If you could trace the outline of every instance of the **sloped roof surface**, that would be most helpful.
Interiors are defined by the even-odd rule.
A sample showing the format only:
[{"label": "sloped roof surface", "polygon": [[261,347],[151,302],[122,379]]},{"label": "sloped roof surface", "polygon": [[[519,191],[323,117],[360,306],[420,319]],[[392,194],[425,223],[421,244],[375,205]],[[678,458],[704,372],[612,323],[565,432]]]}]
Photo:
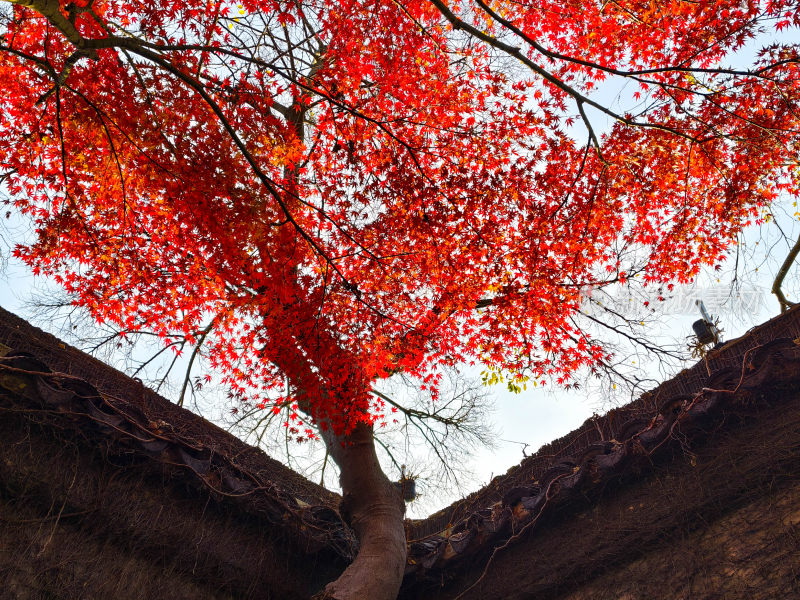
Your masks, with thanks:
[{"label": "sloped roof surface", "polygon": [[[404,598],[415,598],[426,585],[441,587],[444,581],[460,572],[472,571],[475,576],[493,559],[489,557],[499,549],[514,553],[513,546],[522,537],[530,537],[540,521],[569,518],[571,504],[598,495],[612,483],[639,475],[676,448],[688,448],[692,440],[705,437],[708,427],[725,427],[725,417],[753,401],[754,394],[777,388],[792,388],[800,384],[800,309],[795,308],[710,352],[705,359],[628,405],[611,411],[605,416],[588,420],[581,428],[546,446],[476,493],[425,519],[409,524],[410,548]],[[576,553],[582,551],[579,540],[574,540]],[[441,597],[452,597],[443,592]]]},{"label": "sloped roof surface", "polygon": [[[92,447],[103,447],[122,464],[157,464],[164,484],[178,490],[192,488],[201,490],[203,494],[189,493],[189,497],[197,497],[199,515],[203,514],[205,497],[239,515],[249,515],[260,530],[273,531],[272,538],[281,540],[281,551],[295,554],[286,560],[309,560],[333,577],[351,560],[355,550],[355,538],[338,513],[338,496],[310,482],[266,455],[205,420],[173,404],[126,376],[5,311],[0,308],[0,414],[27,415],[37,426],[72,432],[71,436]],[[128,494],[150,494],[142,489],[131,489]]]},{"label": "sloped roof surface", "polygon": [[[686,455],[688,446],[708,436],[708,432],[731,427],[753,406],[760,407],[765,390],[796,390],[800,384],[800,308],[795,308],[714,351],[699,363],[630,404],[585,423],[581,428],[545,447],[478,492],[424,520],[408,522],[409,560],[401,598],[482,597],[482,592],[470,592],[471,586],[487,571],[497,551],[514,554],[519,544],[521,561],[530,550],[529,538],[541,527],[551,527],[556,520],[562,532],[570,531],[569,519],[575,508],[615,489],[619,482],[635,480],[654,465]],[[341,567],[352,557],[356,543],[335,509],[338,498],[209,423],[177,407],[122,374],[0,309],[0,372],[0,404],[10,399],[25,410],[38,411],[37,419],[77,428],[88,439],[111,444],[180,473],[235,511],[252,515],[296,541],[294,553],[325,553]],[[784,392],[770,396],[770,402],[784,402],[788,396]],[[522,587],[513,597],[529,597]]]},{"label": "sloped roof surface", "polygon": [[287,493],[307,504],[335,506],[339,499],[337,495],[309,481],[264,453],[202,418],[170,402],[135,380],[29,324],[0,307],[0,344],[6,347],[5,354],[11,354],[0,363],[5,372],[31,376],[36,385],[25,393],[33,400],[38,395],[54,408],[65,402],[83,402],[86,417],[107,434],[128,437],[146,453],[155,457],[171,446],[172,460],[186,468],[196,470],[199,477],[207,474],[211,466],[228,469],[218,477],[230,482],[231,492],[240,494],[258,487],[276,486],[276,492]]}]

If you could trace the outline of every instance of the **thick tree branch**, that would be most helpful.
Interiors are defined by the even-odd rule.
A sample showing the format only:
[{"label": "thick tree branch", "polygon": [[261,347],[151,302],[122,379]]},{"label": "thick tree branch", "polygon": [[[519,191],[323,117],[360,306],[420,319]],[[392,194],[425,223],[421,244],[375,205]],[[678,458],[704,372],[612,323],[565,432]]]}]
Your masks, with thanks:
[{"label": "thick tree branch", "polygon": [[782,285],[785,278],[800,252],[800,236],[795,243],[789,252],[777,273],[772,286],[771,291],[778,299],[780,306],[780,311],[784,312],[797,303],[787,300],[782,290]]},{"label": "thick tree branch", "polygon": [[80,34],[74,23],[61,12],[60,5],[58,0],[7,0],[13,4],[35,10],[44,17],[57,29],[61,32],[78,51],[93,59],[98,59],[97,51],[88,47],[86,43],[87,40]]},{"label": "thick tree branch", "polygon": [[[546,81],[568,95],[581,106],[588,105],[615,120],[630,126],[664,131],[685,139],[694,140],[693,136],[672,127],[657,123],[644,122],[618,114],[607,107],[593,100],[537,64],[525,55],[519,47],[508,44],[482,31],[461,19],[450,10],[442,0],[430,0],[433,4],[454,29],[462,30],[479,40],[517,60]],[[581,117],[585,125],[591,132],[593,129],[581,107]]]}]

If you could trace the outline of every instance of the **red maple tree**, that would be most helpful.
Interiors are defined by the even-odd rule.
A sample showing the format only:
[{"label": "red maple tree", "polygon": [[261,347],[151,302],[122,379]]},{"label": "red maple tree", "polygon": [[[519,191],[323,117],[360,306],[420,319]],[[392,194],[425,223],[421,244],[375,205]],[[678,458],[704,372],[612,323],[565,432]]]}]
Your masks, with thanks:
[{"label": "red maple tree", "polygon": [[[199,346],[234,394],[272,409],[291,408],[287,425],[298,437],[321,435],[341,469],[344,509],[362,542],[359,557],[326,592],[333,598],[393,598],[400,584],[405,562],[402,501],[377,464],[371,430],[386,417],[383,402],[371,392],[376,382],[402,371],[435,391],[441,367],[477,360],[515,374],[566,382],[577,369],[604,361],[608,353],[576,321],[582,289],[638,279],[646,284],[684,282],[722,258],[740,229],[783,190],[796,191],[800,85],[797,46],[775,43],[763,49],[747,68],[726,68],[724,60],[758,34],[800,26],[798,7],[790,1],[643,1],[377,0],[105,1],[10,0],[0,10],[0,164],[12,205],[35,220],[37,238],[16,252],[36,270],[53,276],[98,319],[132,333],[143,328]],[[608,79],[628,81],[638,105],[618,113],[595,92]],[[616,123],[606,134],[595,131],[590,116],[601,113]]]}]

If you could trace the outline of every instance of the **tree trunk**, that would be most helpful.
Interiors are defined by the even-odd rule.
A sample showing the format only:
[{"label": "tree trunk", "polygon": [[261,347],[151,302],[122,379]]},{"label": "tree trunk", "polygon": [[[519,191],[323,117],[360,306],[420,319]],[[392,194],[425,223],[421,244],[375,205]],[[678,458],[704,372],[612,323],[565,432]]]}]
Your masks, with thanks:
[{"label": "tree trunk", "polygon": [[[354,530],[359,543],[359,550],[356,557],[339,578],[326,586],[323,592],[316,595],[313,600],[396,600],[405,570],[407,551],[404,523],[405,506],[401,491],[383,474],[375,449],[373,425],[362,422],[357,424],[349,434],[336,435],[330,426],[320,426],[330,421],[325,413],[317,414],[308,398],[323,398],[330,393],[325,387],[325,379],[312,369],[312,364],[324,364],[324,359],[319,359],[319,346],[336,347],[337,341],[324,327],[309,319],[313,326],[308,332],[295,331],[296,349],[287,344],[281,354],[270,358],[284,373],[292,374],[291,381],[298,407],[306,415],[313,416],[330,457],[338,464],[343,497],[340,507],[342,516]],[[357,373],[358,358],[342,356],[341,365]],[[350,389],[359,389],[362,378],[354,376],[347,380],[354,382]],[[359,407],[354,403],[355,413]],[[314,344],[306,345],[312,339]]]},{"label": "tree trunk", "polygon": [[360,544],[356,558],[337,580],[326,586],[323,597],[339,600],[395,600],[402,582],[406,561],[406,540],[403,520],[405,511],[405,506],[398,488],[391,483],[382,471],[375,451],[372,426],[362,423],[348,436],[336,436],[330,431],[323,432],[323,437],[331,455],[340,468],[340,482],[343,490],[342,515],[353,527]]}]

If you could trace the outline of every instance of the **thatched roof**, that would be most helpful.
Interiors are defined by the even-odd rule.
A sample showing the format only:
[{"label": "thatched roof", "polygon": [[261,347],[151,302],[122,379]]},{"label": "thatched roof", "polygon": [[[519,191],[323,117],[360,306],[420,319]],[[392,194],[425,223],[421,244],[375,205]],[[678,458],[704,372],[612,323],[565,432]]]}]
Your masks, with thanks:
[{"label": "thatched roof", "polygon": [[304,478],[198,416],[176,406],[126,376],[0,309],[0,500],[0,577],[16,598],[38,598],[53,592],[57,598],[106,596],[111,598],[202,597],[304,598],[340,574],[354,553],[354,537],[337,513],[338,497]]},{"label": "thatched roof", "polygon": [[[112,598],[305,598],[340,573],[355,552],[352,534],[336,512],[338,498],[200,418],[177,407],[127,377],[0,309],[0,481],[0,578],[15,597]],[[622,568],[674,535],[689,535],[734,508],[797,481],[800,433],[800,314],[798,307],[712,352],[704,360],[629,405],[587,422],[581,428],[545,447],[483,489],[422,521],[408,521],[410,552],[401,598],[564,598],[586,582]],[[781,580],[760,586],[776,598]],[[779,562],[798,565],[800,557],[793,553]]]},{"label": "thatched roof", "polygon": [[[401,598],[455,598],[464,599],[559,598],[612,568],[642,555],[676,530],[684,533],[706,525],[720,514],[786,482],[795,482],[800,451],[800,306],[709,353],[705,359],[626,406],[587,421],[582,427],[545,447],[478,492],[423,520],[409,524],[410,556]],[[629,597],[674,597],[664,589],[654,595],[638,595]],[[718,598],[751,597],[724,594]],[[800,560],[800,551],[794,551],[794,561]]]}]

